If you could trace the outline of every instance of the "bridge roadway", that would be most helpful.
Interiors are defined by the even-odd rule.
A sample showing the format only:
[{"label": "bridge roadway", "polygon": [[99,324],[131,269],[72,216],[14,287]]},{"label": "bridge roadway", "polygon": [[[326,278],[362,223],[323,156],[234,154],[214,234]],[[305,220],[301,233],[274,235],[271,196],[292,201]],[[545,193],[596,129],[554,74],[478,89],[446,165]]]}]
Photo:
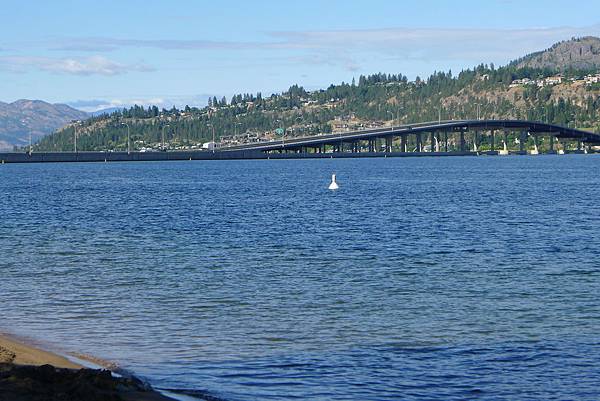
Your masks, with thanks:
[{"label": "bridge roadway", "polygon": [[[468,132],[474,132],[473,142],[480,140],[479,132],[490,131],[493,152],[495,147],[494,132],[501,130],[506,134],[510,131],[518,131],[523,136],[528,134],[533,135],[536,142],[538,136],[550,135],[564,141],[569,140],[579,142],[579,148],[584,144],[600,144],[600,134],[558,125],[522,120],[449,120],[451,121],[432,122],[347,132],[298,138],[284,139],[280,140],[239,145],[222,148],[221,151],[256,150],[264,152],[277,151],[304,151],[308,148],[318,149],[330,145],[339,151],[343,151],[342,147],[337,148],[340,144],[355,143],[359,141],[372,141],[378,139],[387,139],[386,151],[391,152],[391,140],[395,137],[400,137],[404,142],[409,135],[419,136],[429,132],[432,142],[442,142],[440,133],[444,135],[459,133],[461,139],[458,152],[468,152],[464,135]],[[423,144],[420,137],[417,141],[417,146]],[[405,147],[400,152],[406,152],[409,150]],[[371,143],[370,152],[375,151]],[[433,150],[435,143],[431,143]],[[447,150],[447,142],[444,146]],[[356,147],[352,151],[357,152]],[[521,148],[521,152],[526,151]]]},{"label": "bridge roadway", "polygon": [[[582,145],[600,144],[600,134],[549,124],[519,120],[455,120],[416,124],[297,138],[227,147],[213,151],[123,152],[84,151],[80,152],[35,152],[31,154],[20,152],[0,153],[0,163],[81,162],[147,161],[188,160],[265,159],[327,158],[380,157],[434,156],[460,156],[485,154],[494,155],[500,154],[495,148],[495,131],[503,130],[506,143],[508,132],[518,131],[521,135],[520,150],[510,153],[527,154],[524,144],[528,132],[532,136],[537,144],[538,136],[547,135],[553,136],[563,141],[577,141],[577,150],[569,150],[564,153],[583,153]],[[491,150],[483,152],[467,149],[465,135],[469,131],[473,131],[471,143],[477,149],[481,141],[481,132],[489,132],[488,141],[491,145]],[[421,135],[429,132],[431,147],[429,151],[425,153]],[[448,146],[449,135],[459,135],[459,144],[449,151]],[[414,136],[416,141],[415,151],[408,151],[408,136]],[[392,147],[394,137],[401,137],[401,149]],[[376,139],[386,139],[384,151],[376,146]],[[357,144],[367,140],[369,146],[367,151]],[[550,153],[556,153],[553,149],[554,141],[550,141]],[[351,149],[345,151],[344,144],[352,144]],[[442,152],[439,148],[441,142],[444,148]],[[315,152],[307,152],[312,148]],[[326,145],[332,148],[326,150]]]}]

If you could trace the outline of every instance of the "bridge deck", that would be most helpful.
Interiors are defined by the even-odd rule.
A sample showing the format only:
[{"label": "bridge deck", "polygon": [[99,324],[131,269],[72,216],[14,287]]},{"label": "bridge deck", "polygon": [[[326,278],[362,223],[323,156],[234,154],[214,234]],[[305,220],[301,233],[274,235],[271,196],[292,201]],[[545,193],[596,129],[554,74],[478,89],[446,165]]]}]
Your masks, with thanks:
[{"label": "bridge deck", "polygon": [[450,132],[471,131],[510,130],[525,131],[536,134],[546,133],[561,139],[578,140],[587,143],[600,143],[600,134],[572,128],[538,122],[534,122],[523,120],[451,120],[453,121],[430,122],[415,124],[347,132],[298,138],[292,138],[266,142],[232,146],[221,149],[225,151],[254,149],[262,151],[288,149],[295,149],[303,147],[313,147],[339,143],[366,140],[431,132]]}]

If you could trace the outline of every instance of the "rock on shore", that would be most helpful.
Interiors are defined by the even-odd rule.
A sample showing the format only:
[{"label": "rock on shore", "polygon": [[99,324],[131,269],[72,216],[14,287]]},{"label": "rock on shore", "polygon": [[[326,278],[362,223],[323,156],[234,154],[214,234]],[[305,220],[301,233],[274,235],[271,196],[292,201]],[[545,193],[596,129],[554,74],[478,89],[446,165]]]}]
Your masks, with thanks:
[{"label": "rock on shore", "polygon": [[[116,378],[107,370],[56,368],[50,365],[34,366],[21,366],[3,362],[0,366],[0,401],[152,401],[169,400],[146,386],[140,381],[134,378]],[[6,359],[5,352],[1,352],[2,358]]]}]

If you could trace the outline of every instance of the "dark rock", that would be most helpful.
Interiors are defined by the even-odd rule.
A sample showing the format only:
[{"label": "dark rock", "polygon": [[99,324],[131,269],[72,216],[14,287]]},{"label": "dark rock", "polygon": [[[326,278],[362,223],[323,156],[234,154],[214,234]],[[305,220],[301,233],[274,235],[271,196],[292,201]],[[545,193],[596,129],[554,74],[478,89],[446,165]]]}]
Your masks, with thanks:
[{"label": "dark rock", "polygon": [[114,378],[110,371],[104,370],[82,369],[78,370],[60,369],[47,365],[37,367],[33,366],[19,366],[7,364],[0,364],[0,401],[122,401],[121,393],[143,393],[148,391],[145,385],[139,380],[130,378]]}]

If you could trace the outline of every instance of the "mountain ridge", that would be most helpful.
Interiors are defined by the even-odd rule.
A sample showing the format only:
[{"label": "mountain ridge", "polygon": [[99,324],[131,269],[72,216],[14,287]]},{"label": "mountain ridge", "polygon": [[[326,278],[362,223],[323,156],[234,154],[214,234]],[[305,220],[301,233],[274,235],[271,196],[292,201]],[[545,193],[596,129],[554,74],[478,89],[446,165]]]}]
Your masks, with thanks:
[{"label": "mountain ridge", "polygon": [[59,103],[52,104],[41,100],[19,99],[10,103],[4,102],[0,102],[0,149],[10,149],[16,146],[23,146],[29,143],[29,134],[34,142],[47,135],[71,122],[69,121],[88,118],[88,113],[75,109],[65,104]]},{"label": "mountain ridge", "polygon": [[513,61],[509,64],[514,65],[518,68],[546,68],[560,71],[564,71],[568,69],[591,69],[600,67],[600,38],[593,36],[586,36],[578,38],[574,38],[556,43],[550,47],[544,50],[532,53]]}]

